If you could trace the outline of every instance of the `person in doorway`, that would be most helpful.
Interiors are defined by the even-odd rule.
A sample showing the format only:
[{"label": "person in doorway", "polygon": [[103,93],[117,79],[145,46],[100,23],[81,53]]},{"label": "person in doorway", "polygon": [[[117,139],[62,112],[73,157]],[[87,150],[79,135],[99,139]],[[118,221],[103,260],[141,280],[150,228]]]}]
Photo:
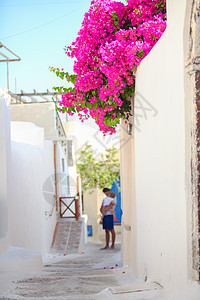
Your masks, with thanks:
[{"label": "person in doorway", "polygon": [[101,248],[101,250],[105,249],[109,249],[110,232],[111,232],[112,238],[111,250],[112,249],[114,249],[115,243],[115,236],[114,223],[114,219],[112,210],[116,204],[116,196],[115,198],[111,198],[110,195],[111,194],[110,189],[106,188],[104,188],[103,191],[106,196],[102,201],[102,205],[101,206],[100,211],[104,216],[102,222],[103,220],[103,228],[105,231],[105,235],[106,243],[105,247]]}]

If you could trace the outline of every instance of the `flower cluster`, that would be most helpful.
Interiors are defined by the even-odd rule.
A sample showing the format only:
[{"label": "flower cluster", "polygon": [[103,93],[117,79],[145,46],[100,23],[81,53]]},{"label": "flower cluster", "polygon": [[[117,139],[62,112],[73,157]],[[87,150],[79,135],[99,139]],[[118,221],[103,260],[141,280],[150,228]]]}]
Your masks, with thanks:
[{"label": "flower cluster", "polygon": [[65,78],[74,84],[74,88],[63,88],[62,91],[67,92],[62,97],[60,104],[60,111],[71,114],[78,113],[79,117],[83,122],[85,118],[91,117],[94,118],[96,123],[104,134],[109,133],[114,133],[119,122],[120,118],[128,118],[131,114],[131,104],[128,98],[134,94],[134,78],[132,75],[132,69],[140,64],[140,63],[160,38],[166,27],[166,7],[165,0],[128,0],[127,6],[120,2],[116,2],[111,0],[92,0],[89,11],[85,14],[82,26],[75,41],[71,46],[65,48],[65,51],[68,56],[75,59],[74,68],[75,75],[71,75],[58,69],[50,69],[63,79]]}]

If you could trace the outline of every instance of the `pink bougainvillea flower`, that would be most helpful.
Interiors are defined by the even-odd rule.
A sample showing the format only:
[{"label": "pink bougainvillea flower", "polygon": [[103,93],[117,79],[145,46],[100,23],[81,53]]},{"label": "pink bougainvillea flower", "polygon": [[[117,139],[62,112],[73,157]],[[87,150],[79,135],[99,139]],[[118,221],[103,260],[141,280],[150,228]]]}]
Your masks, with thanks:
[{"label": "pink bougainvillea flower", "polygon": [[116,128],[120,118],[128,118],[131,114],[131,104],[129,98],[134,92],[134,79],[132,75],[133,68],[137,67],[148,54],[161,37],[166,27],[166,0],[128,0],[126,5],[120,2],[109,0],[92,0],[89,10],[85,13],[83,22],[76,39],[71,45],[65,48],[65,53],[70,57],[74,59],[74,71],[76,76],[72,75],[67,77],[74,85],[74,89],[69,89],[62,97],[60,104],[60,109],[70,115],[77,113],[82,122],[89,117],[93,118],[101,131],[105,134],[112,134],[116,132]]}]

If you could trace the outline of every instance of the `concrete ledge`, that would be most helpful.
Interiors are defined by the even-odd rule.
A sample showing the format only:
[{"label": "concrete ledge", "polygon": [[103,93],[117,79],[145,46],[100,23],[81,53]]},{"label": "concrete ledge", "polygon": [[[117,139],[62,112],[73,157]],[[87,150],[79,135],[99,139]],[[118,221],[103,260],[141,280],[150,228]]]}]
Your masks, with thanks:
[{"label": "concrete ledge", "polygon": [[6,252],[2,253],[0,256],[0,270],[3,271],[9,272],[18,271],[36,271],[41,270],[42,266],[43,266],[41,254],[34,250],[33,250],[15,247],[9,247]]},{"label": "concrete ledge", "polygon": [[95,295],[95,299],[100,299],[98,300],[105,298],[114,299],[119,300],[117,299],[124,300],[137,300],[141,299],[146,300],[144,299],[159,300],[172,300],[172,299],[164,290],[160,285],[154,282],[150,282],[148,283],[144,283],[132,285],[124,286],[113,287],[107,288]]},{"label": "concrete ledge", "polygon": [[86,237],[87,239],[86,235],[85,230],[86,232],[86,225],[85,221],[86,219],[84,218],[80,218],[79,222],[80,220],[82,223],[81,229],[80,242],[78,252],[80,254],[84,251],[86,242]]}]

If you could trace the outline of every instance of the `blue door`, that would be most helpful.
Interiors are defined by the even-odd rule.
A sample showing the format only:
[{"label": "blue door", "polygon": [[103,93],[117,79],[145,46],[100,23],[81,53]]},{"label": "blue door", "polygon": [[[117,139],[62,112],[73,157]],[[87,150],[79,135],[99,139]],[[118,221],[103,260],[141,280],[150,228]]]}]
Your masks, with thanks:
[{"label": "blue door", "polygon": [[117,220],[113,222],[116,224],[121,224],[122,211],[121,206],[121,192],[118,191],[118,185],[120,188],[120,180],[121,179],[117,180],[117,184],[114,182],[113,181],[112,188],[111,187],[110,191],[115,193],[116,195],[117,200],[117,204],[115,208],[116,218]]}]

